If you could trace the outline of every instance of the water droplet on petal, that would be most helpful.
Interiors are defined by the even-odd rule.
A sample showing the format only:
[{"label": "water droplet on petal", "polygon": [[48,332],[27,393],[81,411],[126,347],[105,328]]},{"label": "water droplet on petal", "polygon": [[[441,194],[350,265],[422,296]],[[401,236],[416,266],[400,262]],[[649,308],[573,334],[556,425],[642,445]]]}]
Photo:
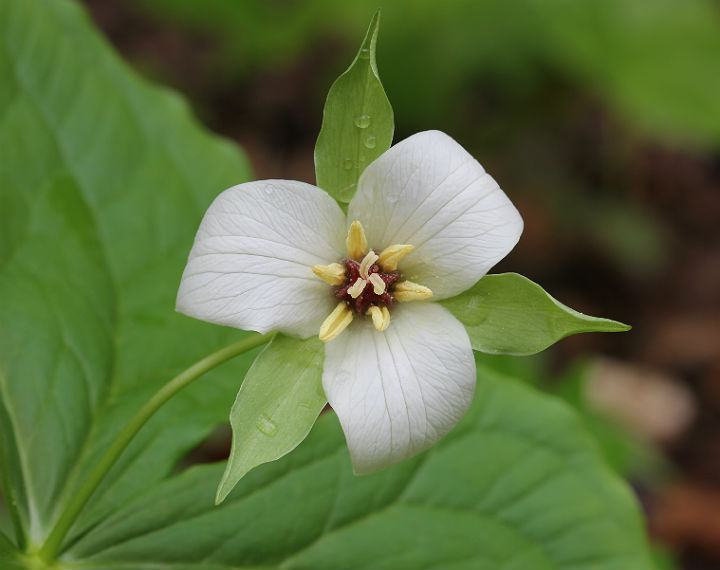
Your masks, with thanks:
[{"label": "water droplet on petal", "polygon": [[354,164],[352,159],[348,157],[344,159],[343,164],[343,168],[346,170],[350,170],[353,168]]},{"label": "water droplet on petal", "polygon": [[365,139],[364,144],[367,148],[372,149],[376,147],[376,137],[374,136],[369,136]]},{"label": "water droplet on petal", "polygon": [[343,383],[348,382],[352,378],[351,374],[347,371],[345,370],[341,370],[336,376],[334,381],[337,383]]},{"label": "water droplet on petal", "polygon": [[260,418],[256,424],[256,428],[262,433],[267,436],[272,437],[276,435],[277,431],[277,425],[265,414],[261,414]]},{"label": "water droplet on petal", "polygon": [[356,117],[354,122],[357,127],[363,129],[367,128],[370,124],[372,119],[370,115],[363,114],[365,115],[360,115]]}]

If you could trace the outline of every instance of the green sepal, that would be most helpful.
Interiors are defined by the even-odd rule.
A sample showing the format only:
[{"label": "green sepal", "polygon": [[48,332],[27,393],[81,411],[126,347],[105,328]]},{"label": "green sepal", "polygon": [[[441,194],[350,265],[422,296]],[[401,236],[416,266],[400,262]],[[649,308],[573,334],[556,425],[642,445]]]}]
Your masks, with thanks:
[{"label": "green sepal", "polygon": [[231,411],[230,418],[233,434],[231,453],[216,496],[216,504],[221,503],[244,475],[257,466],[278,459],[291,451],[304,440],[327,402],[322,386],[322,372],[324,356],[324,344],[315,337],[302,340],[278,334],[259,355],[245,377]]},{"label": "green sepal", "polygon": [[380,80],[376,60],[376,45],[380,15],[380,10],[373,17],[361,47],[351,65],[331,86],[324,108],[322,125],[315,148],[315,161],[317,185],[325,190],[339,202],[348,203],[356,191],[358,180],[365,167],[387,150],[391,145],[394,129],[393,111]]},{"label": "green sepal", "polygon": [[466,328],[474,350],[491,354],[528,355],[538,353],[565,337],[582,332],[621,332],[629,330],[630,326],[613,320],[589,316],[576,311],[556,300],[537,284],[517,273],[485,275],[475,286],[459,295],[441,302]]}]

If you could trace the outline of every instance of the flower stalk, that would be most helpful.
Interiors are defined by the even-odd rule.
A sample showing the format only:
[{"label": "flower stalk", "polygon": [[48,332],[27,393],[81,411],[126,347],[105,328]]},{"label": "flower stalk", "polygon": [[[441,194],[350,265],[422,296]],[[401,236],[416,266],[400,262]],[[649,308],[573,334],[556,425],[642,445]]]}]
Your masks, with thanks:
[{"label": "flower stalk", "polygon": [[39,558],[48,563],[54,560],[59,552],[65,537],[85,505],[99,485],[137,433],[162,405],[178,392],[205,373],[232,358],[270,341],[276,333],[271,332],[264,334],[255,334],[238,341],[203,358],[173,378],[151,397],[120,432],[62,512],[45,542],[38,552]]}]

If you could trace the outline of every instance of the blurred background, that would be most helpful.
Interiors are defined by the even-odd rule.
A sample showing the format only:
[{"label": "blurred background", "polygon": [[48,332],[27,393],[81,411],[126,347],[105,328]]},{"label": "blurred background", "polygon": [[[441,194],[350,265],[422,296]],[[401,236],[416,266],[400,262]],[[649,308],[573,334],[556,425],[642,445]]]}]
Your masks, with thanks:
[{"label": "blurred background", "polygon": [[[396,141],[420,130],[439,129],[449,133],[479,159],[517,205],[527,225],[517,249],[493,271],[518,271],[543,285],[555,297],[581,311],[628,322],[634,330],[621,335],[578,335],[533,358],[481,357],[486,361],[567,400],[581,412],[612,467],[630,481],[645,509],[660,568],[720,569],[720,4],[715,0],[444,0],[394,0],[384,4],[378,50],[380,74],[396,115]],[[142,74],[184,93],[207,128],[237,141],[248,154],[257,178],[288,178],[314,183],[313,150],[328,87],[350,62],[380,1],[286,0],[84,0],[94,20],[124,57]],[[229,434],[221,430],[190,458],[190,462],[220,459],[227,451]]]}]

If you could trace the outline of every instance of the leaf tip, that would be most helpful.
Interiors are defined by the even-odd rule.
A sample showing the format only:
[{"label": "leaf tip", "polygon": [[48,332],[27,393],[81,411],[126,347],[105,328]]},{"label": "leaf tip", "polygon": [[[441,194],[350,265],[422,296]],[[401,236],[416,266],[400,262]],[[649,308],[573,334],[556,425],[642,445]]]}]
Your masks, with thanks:
[{"label": "leaf tip", "polygon": [[215,506],[219,506],[225,500],[231,489],[226,489],[226,481],[223,479],[218,488],[216,494],[214,501]]},{"label": "leaf tip", "polygon": [[618,321],[610,320],[611,326],[612,324],[612,328],[609,332],[626,332],[631,330],[633,326]]},{"label": "leaf tip", "polygon": [[219,483],[214,501],[215,506],[218,506],[225,501],[227,497],[239,480],[240,479],[231,479],[230,472],[230,461],[227,466],[220,483]]},{"label": "leaf tip", "polygon": [[354,63],[359,59],[369,59],[375,73],[377,76],[376,63],[376,46],[381,14],[381,10],[379,7],[371,19],[370,23],[357,55]]}]

